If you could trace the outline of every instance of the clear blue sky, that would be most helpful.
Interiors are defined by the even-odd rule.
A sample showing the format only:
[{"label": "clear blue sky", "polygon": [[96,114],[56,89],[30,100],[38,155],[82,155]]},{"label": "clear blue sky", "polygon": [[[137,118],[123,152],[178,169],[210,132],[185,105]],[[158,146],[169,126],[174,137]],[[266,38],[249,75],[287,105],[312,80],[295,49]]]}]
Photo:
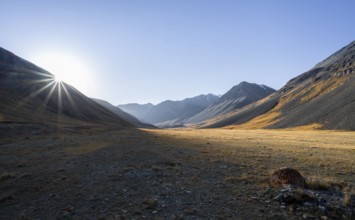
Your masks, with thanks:
[{"label": "clear blue sky", "polygon": [[247,0],[243,1],[233,0],[108,0],[103,1],[67,0],[54,1],[46,0],[0,0],[0,46],[30,61],[38,54],[48,51],[58,51],[79,57],[90,69],[95,82],[86,94],[92,97],[104,99],[114,104],[128,103],[132,102],[145,103],[149,102],[156,103],[167,99],[176,100],[207,93],[222,94],[242,80],[270,86],[278,90],[290,79],[313,67],[317,63],[355,39],[355,0]]}]

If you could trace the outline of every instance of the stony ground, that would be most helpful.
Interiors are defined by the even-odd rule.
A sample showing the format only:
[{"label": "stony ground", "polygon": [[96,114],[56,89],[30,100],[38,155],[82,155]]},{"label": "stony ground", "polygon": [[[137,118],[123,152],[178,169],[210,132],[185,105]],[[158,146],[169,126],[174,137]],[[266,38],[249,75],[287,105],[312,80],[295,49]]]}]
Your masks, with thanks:
[{"label": "stony ground", "polygon": [[355,133],[322,131],[318,132],[276,131],[192,130],[104,130],[94,127],[61,129],[60,131],[51,130],[39,125],[5,124],[0,129],[0,219],[298,219],[312,217],[312,213],[305,217],[306,210],[293,210],[273,198],[279,194],[279,190],[269,188],[268,179],[271,172],[280,167],[287,166],[296,168],[311,181],[320,180],[326,184],[338,186],[337,190],[342,193],[350,189],[355,180]]}]

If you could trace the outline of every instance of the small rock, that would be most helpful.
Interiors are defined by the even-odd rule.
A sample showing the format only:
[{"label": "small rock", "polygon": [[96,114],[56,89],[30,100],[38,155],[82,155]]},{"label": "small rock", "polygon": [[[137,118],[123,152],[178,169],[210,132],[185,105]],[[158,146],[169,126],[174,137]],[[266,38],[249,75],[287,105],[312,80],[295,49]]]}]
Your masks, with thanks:
[{"label": "small rock", "polygon": [[304,206],[313,206],[313,204],[309,202],[304,202]]},{"label": "small rock", "polygon": [[145,198],[143,202],[143,204],[147,205],[147,208],[152,209],[154,209],[157,205],[157,201],[155,199],[149,198]]},{"label": "small rock", "polygon": [[308,214],[304,214],[302,215],[303,219],[308,220],[314,220],[317,218],[315,216]]},{"label": "small rock", "polygon": [[272,199],[275,200],[277,201],[280,200],[283,195],[284,194],[279,193],[281,194],[279,194]]},{"label": "small rock", "polygon": [[188,208],[184,210],[184,213],[190,215],[196,214],[197,212],[198,211],[194,208]]},{"label": "small rock", "polygon": [[65,216],[69,215],[74,213],[74,207],[71,205],[67,205],[66,207],[62,209],[62,215]]}]

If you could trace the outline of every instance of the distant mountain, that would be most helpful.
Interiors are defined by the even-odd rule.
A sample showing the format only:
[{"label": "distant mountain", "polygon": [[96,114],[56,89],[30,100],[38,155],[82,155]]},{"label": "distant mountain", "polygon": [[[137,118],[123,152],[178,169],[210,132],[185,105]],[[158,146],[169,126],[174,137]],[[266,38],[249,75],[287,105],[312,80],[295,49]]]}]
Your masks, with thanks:
[{"label": "distant mountain", "polygon": [[132,104],[124,105],[118,105],[122,110],[126,111],[144,122],[153,124],[158,126],[165,127],[170,127],[181,126],[183,121],[198,113],[213,103],[218,100],[218,96],[210,94],[206,95],[202,95],[191,98],[188,98],[181,101],[172,101],[168,100],[163,102],[156,105],[147,104],[145,105]]},{"label": "distant mountain", "polygon": [[155,126],[149,124],[143,123],[133,116],[122,110],[119,107],[115,106],[104,100],[92,98],[92,100],[93,100],[102,106],[114,113],[121,118],[122,118],[128,122],[135,125],[139,127],[152,128]]},{"label": "distant mountain", "polygon": [[218,127],[227,126],[239,128],[285,128],[301,126],[307,126],[312,128],[350,130],[355,130],[355,40],[308,71],[292,79],[276,93],[247,107],[201,123],[200,126],[205,127]]},{"label": "distant mountain", "polygon": [[131,104],[126,104],[118,105],[119,108],[124,111],[135,117],[142,122],[148,122],[144,120],[147,113],[148,112],[155,106],[151,103],[145,104],[129,103]]},{"label": "distant mountain", "polygon": [[111,125],[120,128],[134,126],[123,119],[95,102],[81,93],[73,87],[65,83],[58,83],[54,81],[54,76],[45,70],[25,60],[0,47],[0,122],[25,122],[57,125],[61,124],[70,125],[87,125],[91,123],[97,123]]},{"label": "distant mountain", "polygon": [[222,115],[226,114],[237,109],[239,109],[251,103],[260,100],[276,91],[268,86],[255,84],[255,83],[242,82],[235,86],[222,96],[212,105],[208,107],[199,113],[189,119],[184,123],[191,124],[200,123],[200,122]]}]

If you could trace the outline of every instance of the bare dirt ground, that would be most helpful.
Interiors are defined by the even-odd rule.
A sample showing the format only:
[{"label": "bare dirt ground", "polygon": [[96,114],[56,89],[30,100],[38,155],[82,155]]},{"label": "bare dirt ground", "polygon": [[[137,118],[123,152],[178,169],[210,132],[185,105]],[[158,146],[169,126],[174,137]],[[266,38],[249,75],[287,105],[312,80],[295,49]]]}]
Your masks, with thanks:
[{"label": "bare dirt ground", "polygon": [[110,130],[104,131],[94,127],[62,129],[61,131],[49,131],[38,125],[2,125],[0,139],[0,219],[301,219],[305,217],[302,213],[283,207],[272,198],[278,193],[269,187],[268,178],[272,171],[281,167],[292,167],[300,171],[309,181],[320,180],[324,182],[337,184],[344,190],[355,182],[355,132],[315,131],[239,130],[209,129],[205,130]]}]

